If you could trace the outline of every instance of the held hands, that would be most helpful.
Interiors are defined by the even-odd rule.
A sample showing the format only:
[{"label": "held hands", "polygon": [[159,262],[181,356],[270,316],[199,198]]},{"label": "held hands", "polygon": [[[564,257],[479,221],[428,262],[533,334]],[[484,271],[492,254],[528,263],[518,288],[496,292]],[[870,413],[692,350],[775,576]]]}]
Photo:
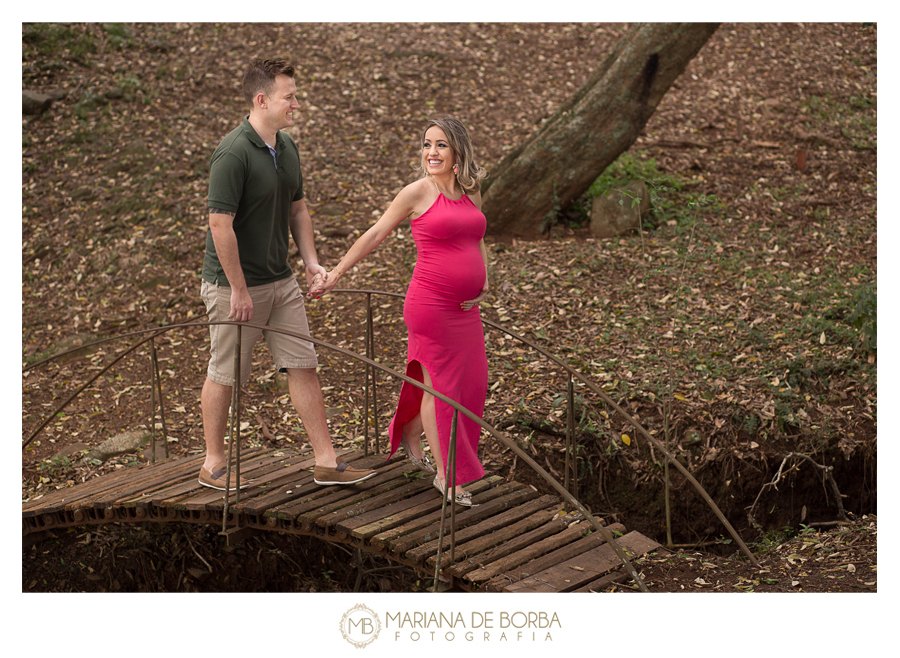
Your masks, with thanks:
[{"label": "held hands", "polygon": [[317,299],[333,290],[340,278],[340,274],[335,274],[333,269],[330,273],[323,270],[323,273],[317,274],[310,280],[310,288],[307,296]]},{"label": "held hands", "polygon": [[319,295],[314,292],[325,285],[324,283],[328,276],[328,274],[324,267],[318,264],[310,266],[306,266],[306,276],[309,289],[305,296],[310,297],[314,297],[318,298]]}]

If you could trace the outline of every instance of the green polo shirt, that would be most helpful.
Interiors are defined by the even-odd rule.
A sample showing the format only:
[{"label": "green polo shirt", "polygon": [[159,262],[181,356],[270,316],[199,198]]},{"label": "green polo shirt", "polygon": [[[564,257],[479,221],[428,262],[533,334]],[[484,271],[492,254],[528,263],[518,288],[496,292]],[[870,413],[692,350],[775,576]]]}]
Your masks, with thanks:
[{"label": "green polo shirt", "polygon": [[[238,246],[241,265],[247,286],[263,285],[292,276],[293,272],[288,262],[289,238],[289,213],[291,204],[303,198],[302,177],[298,147],[284,130],[277,133],[274,160],[267,144],[259,137],[246,116],[244,121],[221,141],[210,159],[210,170],[208,207],[235,212],[233,225]],[[203,279],[225,286],[229,284],[216,254],[211,232],[208,228],[202,274]]]}]

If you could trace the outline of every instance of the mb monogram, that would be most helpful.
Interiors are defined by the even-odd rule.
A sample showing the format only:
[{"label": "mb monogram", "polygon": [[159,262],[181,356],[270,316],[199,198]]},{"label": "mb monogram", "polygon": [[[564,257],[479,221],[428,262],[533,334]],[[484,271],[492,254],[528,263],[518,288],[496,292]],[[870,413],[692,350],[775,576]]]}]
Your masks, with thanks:
[{"label": "mb monogram", "polygon": [[340,625],[341,632],[345,640],[359,648],[363,648],[375,640],[381,630],[381,622],[377,614],[365,605],[357,604],[343,615]]}]

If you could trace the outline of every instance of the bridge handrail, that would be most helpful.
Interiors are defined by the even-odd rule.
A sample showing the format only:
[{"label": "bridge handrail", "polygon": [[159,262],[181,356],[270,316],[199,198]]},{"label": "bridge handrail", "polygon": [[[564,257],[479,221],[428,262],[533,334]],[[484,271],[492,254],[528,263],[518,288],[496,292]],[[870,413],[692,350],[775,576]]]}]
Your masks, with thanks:
[{"label": "bridge handrail", "polygon": [[[533,349],[566,371],[570,376],[580,381],[624,418],[650,443],[667,457],[691,484],[711,509],[753,565],[759,567],[758,563],[747,546],[719,508],[702,486],[683,464],[658,440],[651,435],[640,423],[617,404],[611,397],[578,371],[566,364],[557,357],[526,338],[482,316],[482,323],[506,334]],[[342,289],[333,292],[364,293],[368,295],[377,294],[398,297],[406,297],[400,294],[381,291],[360,289]],[[568,414],[571,419],[574,412],[570,395]]]},{"label": "bridge handrail", "polygon": [[[214,325],[235,325],[248,326],[293,336],[353,358],[411,384],[435,396],[472,419],[501,443],[508,447],[556,490],[585,517],[614,549],[639,587],[646,592],[645,587],[620,549],[584,506],[565,488],[513,442],[458,403],[417,381],[359,354],[306,335],[251,323],[219,322],[190,322],[134,331],[73,348],[24,367],[23,372],[70,353],[111,341],[150,333],[150,336],[140,341],[118,356],[84,384],[38,427],[23,445],[23,449],[62,409],[95,380],[126,355],[157,336],[174,329],[184,329]],[[483,323],[530,347],[566,371],[571,377],[579,380],[629,422],[644,438],[665,455],[695,488],[754,566],[759,564],[739,535],[706,491],[681,462],[673,455],[635,419],[623,409],[608,395],[582,374],[531,341],[489,319],[482,317]],[[334,293],[367,294],[367,348],[372,340],[371,295],[379,295],[404,299],[405,295],[384,291],[360,289],[335,289]],[[574,413],[570,407],[569,416]]]}]

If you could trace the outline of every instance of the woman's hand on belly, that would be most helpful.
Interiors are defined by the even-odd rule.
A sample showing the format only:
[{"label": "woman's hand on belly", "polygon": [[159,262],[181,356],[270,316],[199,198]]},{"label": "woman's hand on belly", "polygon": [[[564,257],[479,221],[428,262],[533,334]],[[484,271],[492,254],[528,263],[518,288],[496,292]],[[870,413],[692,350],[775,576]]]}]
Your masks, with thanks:
[{"label": "woman's hand on belly", "polygon": [[459,305],[464,312],[469,310],[481,302],[487,295],[489,291],[487,285],[484,286],[477,297],[471,300],[464,301]]}]

